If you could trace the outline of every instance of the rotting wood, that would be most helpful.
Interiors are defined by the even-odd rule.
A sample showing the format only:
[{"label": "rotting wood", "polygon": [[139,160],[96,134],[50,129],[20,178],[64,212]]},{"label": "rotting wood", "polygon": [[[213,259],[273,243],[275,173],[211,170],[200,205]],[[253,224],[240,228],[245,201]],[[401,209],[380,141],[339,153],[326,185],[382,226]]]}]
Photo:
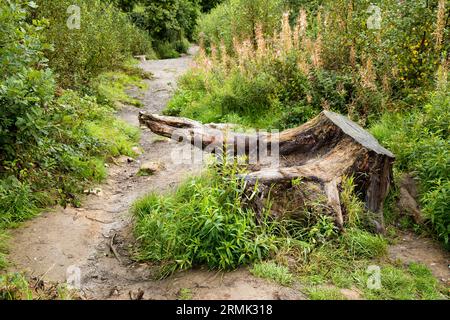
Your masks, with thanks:
[{"label": "rotting wood", "polygon": [[374,223],[378,231],[384,231],[383,204],[392,182],[392,167],[395,157],[390,151],[381,146],[373,136],[357,124],[346,117],[330,111],[323,111],[321,114],[301,126],[283,131],[277,135],[263,132],[243,133],[231,131],[234,126],[216,124],[204,125],[199,122],[184,118],[163,116],[140,112],[139,119],[141,124],[147,126],[153,133],[180,141],[188,142],[208,152],[216,152],[221,149],[233,150],[235,155],[239,155],[238,150],[248,155],[252,153],[260,154],[261,148],[272,150],[275,143],[281,158],[280,165],[275,168],[262,165],[259,171],[251,172],[243,177],[250,186],[257,184],[269,186],[284,184],[289,188],[293,179],[299,178],[316,185],[315,192],[324,195],[339,227],[343,227],[345,219],[339,197],[340,185],[344,177],[354,176],[356,190],[365,203],[366,209],[376,214],[377,218]]}]

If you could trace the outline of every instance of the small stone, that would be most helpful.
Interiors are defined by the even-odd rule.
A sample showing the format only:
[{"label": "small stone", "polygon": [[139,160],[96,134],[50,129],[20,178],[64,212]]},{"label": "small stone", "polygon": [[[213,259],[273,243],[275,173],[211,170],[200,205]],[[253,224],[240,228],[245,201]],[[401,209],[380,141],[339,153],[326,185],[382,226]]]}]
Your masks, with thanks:
[{"label": "small stone", "polygon": [[116,161],[120,164],[124,164],[131,163],[135,161],[133,158],[127,156],[123,156],[123,155],[119,157],[118,157]]},{"label": "small stone", "polygon": [[138,175],[152,175],[157,172],[164,169],[164,165],[162,163],[158,162],[146,162],[141,165]]},{"label": "small stone", "polygon": [[143,153],[141,148],[137,147],[133,147],[132,150],[136,155],[142,155]]},{"label": "small stone", "polygon": [[88,195],[94,194],[92,195],[102,196],[103,194],[103,193],[101,188],[92,188],[90,189],[84,190],[84,193]]}]

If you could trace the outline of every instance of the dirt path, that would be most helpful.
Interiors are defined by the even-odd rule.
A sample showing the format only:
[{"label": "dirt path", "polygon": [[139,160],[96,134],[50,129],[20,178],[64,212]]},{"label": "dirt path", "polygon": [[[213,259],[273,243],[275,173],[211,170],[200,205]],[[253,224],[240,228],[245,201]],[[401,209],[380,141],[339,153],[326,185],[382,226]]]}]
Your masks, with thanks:
[{"label": "dirt path", "polygon": [[[173,188],[188,175],[200,172],[202,167],[174,163],[171,158],[172,152],[178,152],[181,146],[171,141],[162,141],[146,129],[142,129],[140,146],[144,152],[141,156],[130,163],[126,157],[119,159],[119,165],[110,165],[109,175],[99,194],[87,196],[82,208],[56,208],[26,223],[20,228],[13,231],[9,258],[13,265],[10,271],[24,271],[31,275],[38,276],[50,281],[65,282],[69,271],[69,275],[80,274],[82,295],[89,299],[129,299],[140,291],[144,292],[143,299],[178,299],[180,290],[187,289],[193,299],[299,299],[304,298],[298,290],[282,287],[260,279],[253,278],[247,270],[243,269],[226,274],[197,270],[181,273],[162,281],[150,281],[151,268],[145,264],[137,264],[129,259],[129,252],[133,245],[132,228],[132,219],[129,213],[129,209],[134,200],[151,191],[163,192]],[[143,98],[145,110],[159,114],[172,95],[176,85],[176,79],[190,67],[192,56],[188,55],[177,59],[150,61],[141,64],[144,70],[154,73],[154,79],[149,81],[149,89]],[[158,161],[164,164],[165,169],[150,177],[137,176],[140,164],[147,161]],[[138,126],[138,114],[140,110],[134,107],[124,106],[118,116],[133,125]],[[115,256],[110,248],[111,242],[119,257]]]}]

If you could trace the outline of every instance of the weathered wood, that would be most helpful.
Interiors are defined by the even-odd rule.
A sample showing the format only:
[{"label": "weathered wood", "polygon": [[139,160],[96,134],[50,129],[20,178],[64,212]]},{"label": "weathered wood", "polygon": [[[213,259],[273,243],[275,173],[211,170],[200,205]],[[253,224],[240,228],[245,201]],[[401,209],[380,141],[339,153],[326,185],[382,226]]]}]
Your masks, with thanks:
[{"label": "weathered wood", "polygon": [[294,179],[300,178],[316,185],[315,192],[322,193],[327,200],[330,210],[334,213],[337,225],[342,227],[344,222],[339,195],[340,185],[344,177],[354,176],[357,191],[364,201],[368,210],[378,214],[378,223],[382,229],[384,225],[382,212],[384,200],[387,195],[392,179],[392,165],[395,157],[390,151],[381,146],[373,136],[358,125],[346,117],[329,111],[323,111],[320,115],[308,122],[298,127],[281,132],[277,135],[259,132],[251,134],[232,132],[232,126],[226,125],[205,125],[189,119],[174,117],[166,117],[144,113],[140,113],[140,122],[150,128],[154,133],[172,138],[179,136],[198,147],[212,152],[211,145],[215,145],[216,150],[227,144],[237,150],[240,142],[245,141],[245,153],[257,152],[263,147],[270,151],[276,143],[282,159],[279,168],[262,168],[243,177],[250,185],[260,184],[269,186],[276,184],[288,184]]}]

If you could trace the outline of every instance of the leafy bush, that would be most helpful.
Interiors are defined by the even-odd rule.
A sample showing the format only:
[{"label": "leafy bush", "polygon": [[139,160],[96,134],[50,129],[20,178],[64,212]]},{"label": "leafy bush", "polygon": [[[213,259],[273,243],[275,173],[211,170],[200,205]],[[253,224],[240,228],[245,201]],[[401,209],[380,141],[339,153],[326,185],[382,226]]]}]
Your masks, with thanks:
[{"label": "leafy bush", "polygon": [[31,24],[27,23],[27,12],[26,7],[9,2],[1,2],[0,7],[0,64],[2,71],[0,75],[0,162],[12,158],[17,154],[25,152],[30,146],[38,144],[39,136],[44,129],[44,124],[41,120],[44,109],[53,99],[54,91],[54,80],[43,53],[47,46],[42,41],[40,30],[45,26],[45,22],[41,20],[36,20]]},{"label": "leafy bush", "polygon": [[198,33],[203,37],[207,44],[213,43],[218,44],[222,41],[229,50],[233,47],[233,37],[236,37],[240,41],[254,37],[255,26],[260,23],[264,28],[263,32],[266,34],[272,34],[280,25],[280,19],[284,6],[284,0],[274,0],[270,1],[264,0],[227,0],[213,9],[209,14],[201,17],[198,24]]},{"label": "leafy bush", "polygon": [[[129,56],[139,54],[146,54],[154,57],[151,38],[143,31],[134,26],[126,14],[117,9],[112,5],[100,0],[39,0],[35,15],[49,20],[49,27],[45,29],[45,36],[48,42],[53,45],[54,50],[46,52],[50,66],[58,75],[58,82],[62,87],[71,88],[89,84],[91,80],[103,72],[119,68]],[[69,17],[66,10],[72,5],[78,5],[81,10],[81,24],[79,29],[69,29],[66,24]]]},{"label": "leafy bush", "polygon": [[434,93],[427,104],[414,112],[406,113],[385,114],[380,121],[371,129],[372,133],[396,155],[396,166],[398,170],[415,173],[420,179],[421,203],[423,207],[423,211],[430,220],[439,237],[447,244],[449,243],[450,225],[450,219],[447,208],[450,201],[449,185],[450,177],[450,165],[449,156],[450,144],[449,140],[450,98],[448,91]]},{"label": "leafy bush", "polygon": [[172,58],[177,57],[179,53],[186,53],[189,46],[188,40],[192,42],[194,35],[194,31],[197,18],[200,14],[200,6],[197,0],[142,0],[135,6],[130,15],[135,24],[148,32],[154,41],[153,44],[157,53],[160,58]]},{"label": "leafy bush", "polygon": [[252,210],[243,208],[242,199],[244,183],[235,177],[237,167],[229,167],[221,175],[211,170],[203,176],[198,178],[192,178],[179,187],[176,193],[167,196],[149,195],[135,203],[133,211],[137,219],[135,230],[137,238],[141,244],[141,249],[138,258],[163,263],[163,275],[167,275],[178,269],[184,269],[200,264],[205,264],[211,268],[228,269],[235,268],[240,265],[258,261],[267,256],[274,248],[274,237],[266,230],[269,226],[265,223],[257,224],[255,218],[255,214]]}]

